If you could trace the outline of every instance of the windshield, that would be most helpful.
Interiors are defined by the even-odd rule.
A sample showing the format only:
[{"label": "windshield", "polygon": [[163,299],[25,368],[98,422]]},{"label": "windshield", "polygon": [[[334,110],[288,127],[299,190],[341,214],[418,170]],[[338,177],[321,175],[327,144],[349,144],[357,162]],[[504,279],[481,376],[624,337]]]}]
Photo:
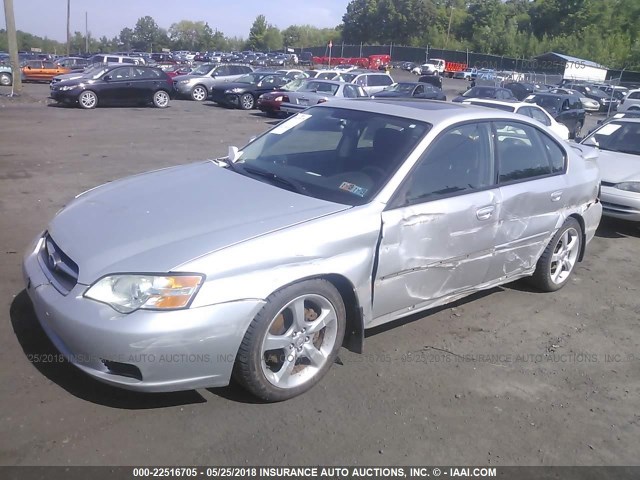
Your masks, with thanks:
[{"label": "windshield", "polygon": [[612,121],[602,126],[587,138],[595,137],[601,150],[606,150],[631,154],[636,155],[640,155],[640,123],[631,121],[627,122],[619,121]]},{"label": "windshield", "polygon": [[415,85],[410,83],[397,83],[395,84],[385,88],[386,91],[398,92],[403,93],[408,93],[408,94],[412,93],[415,87]]},{"label": "windshield", "polygon": [[261,73],[263,74],[255,73],[251,73],[242,76],[235,81],[235,82],[239,83],[256,84],[267,74]]},{"label": "windshield", "polygon": [[190,72],[189,74],[192,75],[206,75],[216,66],[213,64],[203,64],[198,67]]},{"label": "windshield", "polygon": [[335,95],[339,89],[339,85],[337,84],[311,80],[306,83],[301,89],[301,91],[316,92],[325,94],[330,95]]},{"label": "windshield", "polygon": [[281,123],[246,146],[234,166],[239,173],[306,195],[344,204],[355,205],[367,203],[384,186],[391,176],[430,128],[429,124],[412,120],[375,113],[329,107],[312,107]]},{"label": "windshield", "polygon": [[287,91],[296,91],[300,89],[305,83],[306,79],[302,78],[298,78],[300,79],[295,79],[289,82],[282,87],[282,90]]},{"label": "windshield", "polygon": [[545,95],[531,95],[524,100],[529,103],[534,103],[546,109],[554,109],[559,110],[561,101],[560,97]]},{"label": "windshield", "polygon": [[493,98],[496,92],[495,88],[489,87],[473,87],[466,91],[463,95],[464,97],[487,98]]}]

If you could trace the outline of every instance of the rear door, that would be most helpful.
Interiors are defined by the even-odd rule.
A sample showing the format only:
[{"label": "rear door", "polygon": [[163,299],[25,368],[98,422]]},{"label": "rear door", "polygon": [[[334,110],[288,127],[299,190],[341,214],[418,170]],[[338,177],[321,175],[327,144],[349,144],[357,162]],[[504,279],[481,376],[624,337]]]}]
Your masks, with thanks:
[{"label": "rear door", "polygon": [[564,173],[566,169],[566,153],[563,147],[540,129],[514,120],[494,122],[494,138],[497,161],[498,181],[502,203],[499,218],[500,227],[497,231],[495,256],[490,275],[491,279],[503,278],[516,275],[534,267],[538,258],[546,246],[561,217],[561,211],[571,193],[565,191],[568,186]]},{"label": "rear door", "polygon": [[490,122],[472,122],[452,127],[438,136],[425,152],[383,213],[378,265],[375,278],[373,308],[374,316],[384,321],[442,301],[461,292],[467,292],[485,282],[491,266],[500,208],[500,192],[496,185]]}]

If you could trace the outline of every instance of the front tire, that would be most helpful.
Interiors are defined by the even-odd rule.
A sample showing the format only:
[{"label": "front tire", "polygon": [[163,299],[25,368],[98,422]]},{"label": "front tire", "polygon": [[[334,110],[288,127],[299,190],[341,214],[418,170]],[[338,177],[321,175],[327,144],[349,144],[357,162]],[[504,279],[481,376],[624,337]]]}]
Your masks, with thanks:
[{"label": "front tire", "polygon": [[550,292],[558,290],[566,284],[577,262],[582,246],[582,242],[583,236],[581,227],[578,221],[574,217],[568,218],[549,243],[537,263],[535,271],[529,282],[535,287],[544,292]]},{"label": "front tire", "polygon": [[191,96],[192,100],[200,102],[201,102],[207,99],[208,93],[207,89],[203,86],[201,85],[196,85],[192,90],[191,92]]},{"label": "front tire", "polygon": [[241,95],[239,101],[239,105],[242,110],[250,110],[254,108],[255,100],[252,94],[248,93],[244,93],[246,94]]},{"label": "front tire", "polygon": [[12,75],[6,72],[2,72],[4,73],[0,73],[0,85],[5,86],[11,86],[12,84]]},{"label": "front tire", "polygon": [[234,368],[233,376],[236,381],[254,395],[269,402],[286,400],[301,394],[312,388],[327,372],[335,360],[344,337],[346,325],[346,311],[341,295],[330,282],[320,279],[303,281],[284,288],[269,296],[265,305],[249,326],[239,349]]},{"label": "front tire", "polygon": [[164,108],[168,107],[170,98],[169,94],[165,91],[163,90],[159,90],[154,93],[153,98],[153,103],[156,108]]},{"label": "front tire", "polygon": [[98,103],[98,98],[95,92],[90,90],[86,90],[81,93],[78,97],[78,103],[81,108],[86,109],[93,109],[97,107]]}]

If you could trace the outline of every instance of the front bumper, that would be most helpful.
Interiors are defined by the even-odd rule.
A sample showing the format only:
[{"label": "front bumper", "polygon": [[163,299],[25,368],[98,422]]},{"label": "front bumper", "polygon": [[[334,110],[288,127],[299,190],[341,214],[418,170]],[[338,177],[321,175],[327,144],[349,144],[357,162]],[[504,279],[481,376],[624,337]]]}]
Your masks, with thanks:
[{"label": "front bumper", "polygon": [[217,90],[213,89],[210,94],[209,99],[217,103],[230,106],[238,107],[240,103],[239,99],[241,94],[228,94],[221,90]]},{"label": "front bumper", "polygon": [[65,102],[63,103],[77,102],[78,97],[82,90],[80,89],[66,90],[68,91],[53,90],[53,88],[50,92],[50,98],[60,103]]},{"label": "front bumper", "polygon": [[631,192],[615,188],[615,187],[602,185],[600,197],[603,207],[603,215],[610,217],[632,221],[640,222],[640,193]]},{"label": "front bumper", "polygon": [[187,96],[191,95],[192,90],[195,85],[190,83],[182,84],[177,82],[173,82],[172,81],[174,90],[178,96]]},{"label": "front bumper", "polygon": [[41,326],[56,348],[73,364],[89,375],[103,382],[127,389],[150,392],[171,391],[223,386],[229,383],[236,354],[248,326],[264,303],[259,300],[245,300],[191,309],[164,312],[139,310],[128,315],[120,314],[107,305],[84,298],[87,286],[78,284],[66,295],[61,294],[47,279],[38,260],[34,245],[24,258],[23,271],[28,293]]}]

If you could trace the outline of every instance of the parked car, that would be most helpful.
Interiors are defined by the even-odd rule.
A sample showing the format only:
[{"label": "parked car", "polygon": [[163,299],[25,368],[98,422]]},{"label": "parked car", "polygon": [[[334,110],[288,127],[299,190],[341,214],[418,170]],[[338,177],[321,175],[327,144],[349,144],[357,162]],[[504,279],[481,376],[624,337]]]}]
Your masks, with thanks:
[{"label": "parked car", "polygon": [[151,55],[151,59],[152,59],[158,63],[170,64],[174,64],[178,63],[176,59],[174,58],[172,54],[168,53],[152,53]]},{"label": "parked car", "polygon": [[104,64],[112,64],[116,63],[141,65],[144,64],[144,59],[140,57],[134,57],[125,55],[109,54],[98,54],[90,57],[89,62],[91,64],[95,64],[99,63]]},{"label": "parked car", "polygon": [[609,96],[599,89],[593,86],[587,85],[574,85],[571,89],[581,92],[585,96],[594,100],[598,102],[600,106],[599,110],[604,112],[609,111],[616,111],[620,102],[614,97],[613,99]]},{"label": "parked car", "polygon": [[96,78],[81,78],[59,82],[51,86],[50,97],[60,103],[73,105],[77,104],[82,109],[92,109],[98,106],[115,105],[139,105],[152,104],[156,107],[163,108],[168,106],[173,89],[170,77],[159,68],[136,65],[125,66],[121,65],[107,67],[103,73]]},{"label": "parked car", "polygon": [[313,56],[312,52],[304,51],[302,51],[299,57],[299,64],[305,66],[312,66],[313,64]]},{"label": "parked car", "polygon": [[210,91],[210,99],[214,102],[221,105],[229,107],[236,107],[245,110],[250,110],[256,107],[258,97],[266,92],[275,90],[280,88],[291,80],[281,74],[276,74],[273,72],[254,72],[242,76],[233,82],[228,82],[213,86]]},{"label": "parked car", "polygon": [[618,107],[618,111],[623,112],[633,111],[640,110],[640,89],[630,90],[625,98]]},{"label": "parked car", "polygon": [[[432,102],[337,101],[309,108],[220,159],[177,166],[112,182],[72,198],[26,249],[23,266],[26,289],[45,333],[70,362],[97,380],[135,391],[165,391],[226,386],[232,378],[254,395],[268,401],[286,400],[311,389],[331,368],[342,345],[361,352],[366,330],[526,276],[540,291],[557,291],[568,282],[597,228],[602,208],[597,200],[599,173],[588,146],[570,146],[529,118],[505,112]],[[158,362],[161,355],[190,361]],[[170,198],[179,191],[179,202]]]},{"label": "parked car", "polygon": [[12,69],[10,65],[0,65],[0,86],[11,86],[13,82],[13,73]]},{"label": "parked car", "polygon": [[399,82],[401,83],[396,83],[373,95],[371,95],[371,98],[415,98],[437,100],[446,101],[446,97],[442,90],[429,84],[417,82]]},{"label": "parked car", "polygon": [[283,99],[281,106],[281,111],[288,114],[294,114],[314,105],[343,98],[367,98],[368,96],[362,87],[352,84],[343,82],[326,80],[311,79],[305,83],[304,87],[294,92],[288,93]]},{"label": "parked car", "polygon": [[62,74],[69,73],[71,69],[60,66],[50,61],[34,60],[29,60],[23,64],[21,71],[22,81],[45,82],[50,82],[54,76]]},{"label": "parked car", "polygon": [[539,122],[547,127],[564,140],[569,140],[569,131],[566,126],[558,122],[545,110],[537,105],[524,102],[510,102],[487,99],[468,99],[462,103],[489,108],[494,108],[499,110],[511,112],[527,116]]},{"label": "parked car", "polygon": [[600,150],[598,161],[602,178],[600,198],[602,203],[604,215],[612,217],[636,222],[640,222],[640,118],[623,117],[614,119],[600,126],[592,133],[582,140],[581,144],[596,147]]},{"label": "parked car", "polygon": [[551,93],[537,93],[526,97],[525,102],[537,104],[548,112],[556,121],[565,125],[569,130],[570,134],[570,138],[580,137],[581,131],[585,121],[585,112],[579,97],[574,95]]},{"label": "parked car", "polygon": [[292,80],[300,78],[307,78],[308,76],[304,71],[297,69],[282,69],[280,70],[276,70],[274,73],[283,75],[289,79]]},{"label": "parked car", "polygon": [[161,68],[172,80],[176,77],[182,75],[187,75],[195,69],[187,65],[183,64],[165,64],[163,65],[158,65],[158,68]]},{"label": "parked car", "polygon": [[522,101],[528,96],[536,92],[549,91],[545,86],[527,82],[507,82],[503,84],[503,87],[511,91],[516,98],[520,101]]},{"label": "parked car", "polygon": [[83,71],[64,74],[53,77],[50,83],[50,87],[51,86],[63,81],[73,80],[83,78],[96,79],[103,75],[110,67],[121,65],[119,64],[94,64],[84,69]]},{"label": "parked car", "polygon": [[452,102],[460,103],[467,99],[474,98],[486,98],[499,100],[516,101],[517,99],[510,90],[501,87],[487,86],[473,86],[461,95],[454,98]]},{"label": "parked car", "polygon": [[54,63],[62,67],[71,69],[72,70],[79,69],[83,69],[90,65],[89,59],[82,57],[62,57],[57,59],[56,59]]},{"label": "parked car", "polygon": [[308,83],[310,79],[304,78],[299,78],[290,81],[281,88],[275,91],[265,93],[259,96],[257,102],[257,108],[270,117],[277,117],[282,114],[280,107],[287,93],[297,91],[304,87]]},{"label": "parked car", "polygon": [[575,95],[579,97],[583,108],[584,108],[585,112],[598,112],[600,109],[600,103],[597,101],[592,99],[585,96],[580,92],[567,88],[553,88],[548,91],[551,93],[558,93],[562,94]]},{"label": "parked car", "polygon": [[454,73],[453,78],[458,79],[470,80],[472,79],[474,74],[477,74],[477,69],[475,68],[469,67],[462,70]]},{"label": "parked car", "polygon": [[442,89],[442,77],[438,75],[426,75],[418,77],[418,82],[423,83],[425,83],[436,87]]},{"label": "parked car", "polygon": [[629,92],[628,88],[621,86],[600,85],[602,86],[597,87],[601,90],[609,97],[613,96],[613,98],[618,100],[619,102],[623,101]]},{"label": "parked car", "polygon": [[361,86],[363,89],[369,96],[381,91],[395,82],[389,73],[377,72],[366,72],[364,73],[360,73],[350,82],[352,83]]},{"label": "parked car", "polygon": [[336,70],[317,70],[314,78],[316,78],[322,80],[332,80],[336,79],[337,76],[341,74],[342,73]]},{"label": "parked car", "polygon": [[253,72],[252,68],[246,65],[216,64],[202,64],[186,75],[180,75],[173,78],[173,85],[178,95],[188,97],[195,101],[205,101],[209,96],[213,88],[218,85],[235,81],[242,76]]}]

